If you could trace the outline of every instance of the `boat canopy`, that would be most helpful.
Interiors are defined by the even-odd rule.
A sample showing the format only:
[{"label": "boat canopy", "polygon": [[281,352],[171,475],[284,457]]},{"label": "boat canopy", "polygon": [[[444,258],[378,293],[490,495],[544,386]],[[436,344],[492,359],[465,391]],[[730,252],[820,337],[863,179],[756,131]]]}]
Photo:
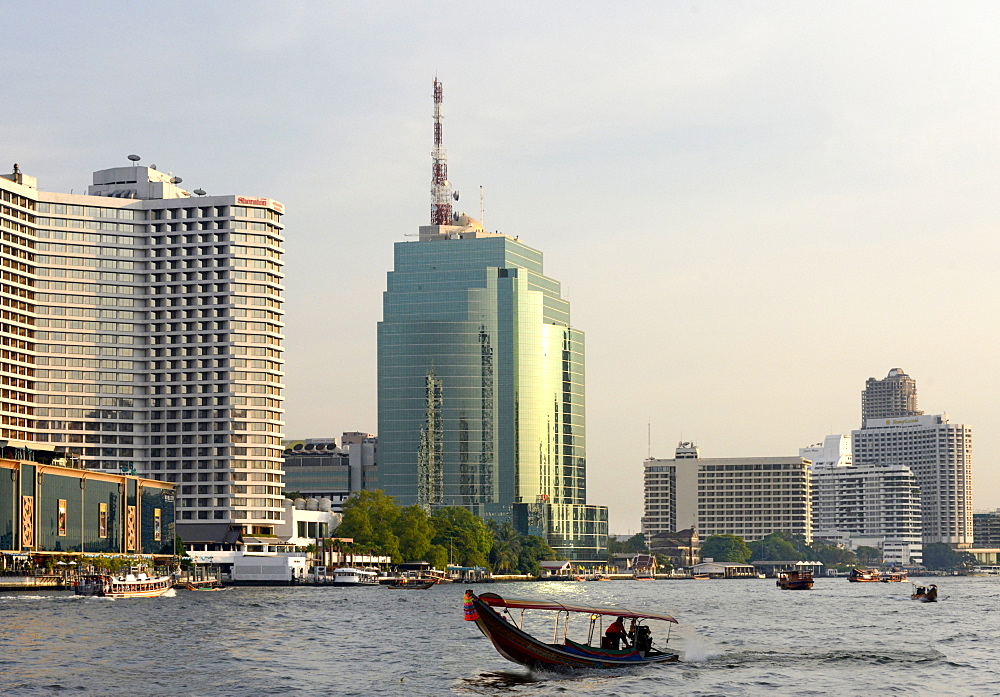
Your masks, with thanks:
[{"label": "boat canopy", "polygon": [[677,623],[676,619],[668,615],[638,612],[618,607],[597,607],[562,603],[551,601],[526,599],[504,598],[493,593],[485,593],[478,596],[480,600],[492,607],[504,607],[510,609],[530,609],[584,613],[595,615],[613,616],[627,618],[662,620]]}]

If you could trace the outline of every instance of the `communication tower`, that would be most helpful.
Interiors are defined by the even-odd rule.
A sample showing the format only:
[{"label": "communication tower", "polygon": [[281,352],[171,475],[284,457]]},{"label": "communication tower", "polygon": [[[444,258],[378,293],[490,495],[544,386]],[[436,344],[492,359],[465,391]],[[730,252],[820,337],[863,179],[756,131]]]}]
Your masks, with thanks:
[{"label": "communication tower", "polygon": [[[434,147],[431,153],[432,157],[432,200],[431,225],[451,225],[453,221],[451,184],[448,180],[446,151],[443,146],[443,94],[442,83],[435,77],[433,82],[434,120]],[[458,197],[457,191],[454,196],[456,201]]]}]

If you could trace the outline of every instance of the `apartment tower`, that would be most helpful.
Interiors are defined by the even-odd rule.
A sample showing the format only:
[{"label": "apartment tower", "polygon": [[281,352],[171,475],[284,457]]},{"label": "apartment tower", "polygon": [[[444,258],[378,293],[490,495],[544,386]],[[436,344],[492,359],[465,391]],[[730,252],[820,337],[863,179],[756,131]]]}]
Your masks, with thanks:
[{"label": "apartment tower", "polygon": [[913,472],[920,490],[923,544],[941,542],[960,547],[970,546],[973,541],[972,476],[972,426],[951,423],[948,415],[926,415],[916,409],[916,383],[899,369],[893,369],[883,381],[868,379],[862,403],[864,426],[852,432],[854,461],[856,465],[905,466]]},{"label": "apartment tower", "polygon": [[0,409],[3,439],[50,445],[88,468],[132,472],[177,484],[177,531],[186,541],[211,547],[232,543],[236,535],[271,534],[284,511],[282,488],[282,203],[261,196],[210,196],[180,188],[181,179],[131,157],[132,165],[97,171],[86,195],[45,192],[15,165],[13,173],[0,178],[4,248],[0,260],[4,275],[0,299],[3,306]]}]

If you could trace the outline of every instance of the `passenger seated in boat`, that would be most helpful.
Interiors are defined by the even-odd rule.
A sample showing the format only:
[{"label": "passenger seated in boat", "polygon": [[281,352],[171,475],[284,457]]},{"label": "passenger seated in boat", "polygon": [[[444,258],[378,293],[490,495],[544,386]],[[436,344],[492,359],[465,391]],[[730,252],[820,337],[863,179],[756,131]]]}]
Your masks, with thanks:
[{"label": "passenger seated in boat", "polygon": [[620,650],[620,644],[624,644],[624,649],[629,647],[628,635],[625,630],[624,623],[625,617],[619,617],[606,629],[604,640],[602,643],[602,648],[616,650]]},{"label": "passenger seated in boat", "polygon": [[924,595],[926,592],[926,588],[924,587],[916,587],[915,595]]},{"label": "passenger seated in boat", "polygon": [[637,651],[642,652],[648,652],[652,647],[651,628],[646,625],[638,625],[634,627],[633,636],[633,643]]}]

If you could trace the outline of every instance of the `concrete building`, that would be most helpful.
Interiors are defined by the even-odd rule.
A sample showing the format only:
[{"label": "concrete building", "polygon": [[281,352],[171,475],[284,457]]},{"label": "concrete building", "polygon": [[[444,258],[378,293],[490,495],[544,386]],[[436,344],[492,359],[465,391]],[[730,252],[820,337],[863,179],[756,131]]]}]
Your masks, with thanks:
[{"label": "concrete building", "polygon": [[177,485],[177,532],[187,541],[210,546],[230,544],[232,535],[272,535],[283,514],[282,472],[282,204],[266,197],[237,195],[209,196],[181,189],[179,176],[137,164],[137,156],[131,166],[96,171],[86,195],[39,191],[36,179],[16,170],[0,179],[0,223],[4,231],[3,282],[0,299],[3,306],[0,413],[1,437],[50,446],[92,469],[108,472],[128,471]]},{"label": "concrete building", "polygon": [[862,393],[862,425],[870,419],[899,418],[913,416],[920,416],[924,412],[917,410],[917,392],[915,380],[898,368],[892,368],[886,378],[879,380],[873,377],[869,378]]},{"label": "concrete building", "polygon": [[356,491],[377,489],[377,450],[378,440],[373,434],[358,432],[343,433],[339,446],[336,438],[319,438],[284,441],[285,490],[289,492],[298,492],[306,497],[329,498],[335,511],[340,511],[344,501]]},{"label": "concrete building", "polygon": [[799,456],[811,461],[814,468],[823,467],[843,467],[850,466],[853,462],[852,441],[850,435],[844,434],[826,436],[823,442],[799,449]]},{"label": "concrete building", "polygon": [[908,467],[897,465],[866,465],[842,467],[827,465],[812,469],[812,487],[813,537],[839,542],[853,550],[862,545],[880,548],[886,561],[901,565],[921,563],[921,520],[920,491],[915,477]]},{"label": "concrete building", "polygon": [[649,535],[695,527],[701,540],[713,535],[730,534],[749,540],[759,539],[773,532],[785,532],[803,536],[808,543],[812,534],[812,517],[810,461],[800,457],[702,458],[694,443],[681,442],[673,460],[647,459],[644,464],[645,499],[644,534]]},{"label": "concrete building", "polygon": [[[972,428],[967,425],[950,423],[948,415],[924,415],[916,410],[916,384],[899,369],[894,369],[886,380],[899,397],[886,398],[886,402],[902,403],[901,414],[889,414],[865,419],[863,428],[852,432],[854,460],[859,465],[907,466],[915,476],[921,493],[922,539],[924,544],[941,542],[961,547],[971,546],[973,538],[972,495]],[[872,413],[865,398],[862,409],[865,414]],[[873,381],[869,379],[867,393]]]},{"label": "concrete building", "polygon": [[1000,509],[990,512],[973,513],[974,542],[976,547],[993,548],[1000,548]]}]

